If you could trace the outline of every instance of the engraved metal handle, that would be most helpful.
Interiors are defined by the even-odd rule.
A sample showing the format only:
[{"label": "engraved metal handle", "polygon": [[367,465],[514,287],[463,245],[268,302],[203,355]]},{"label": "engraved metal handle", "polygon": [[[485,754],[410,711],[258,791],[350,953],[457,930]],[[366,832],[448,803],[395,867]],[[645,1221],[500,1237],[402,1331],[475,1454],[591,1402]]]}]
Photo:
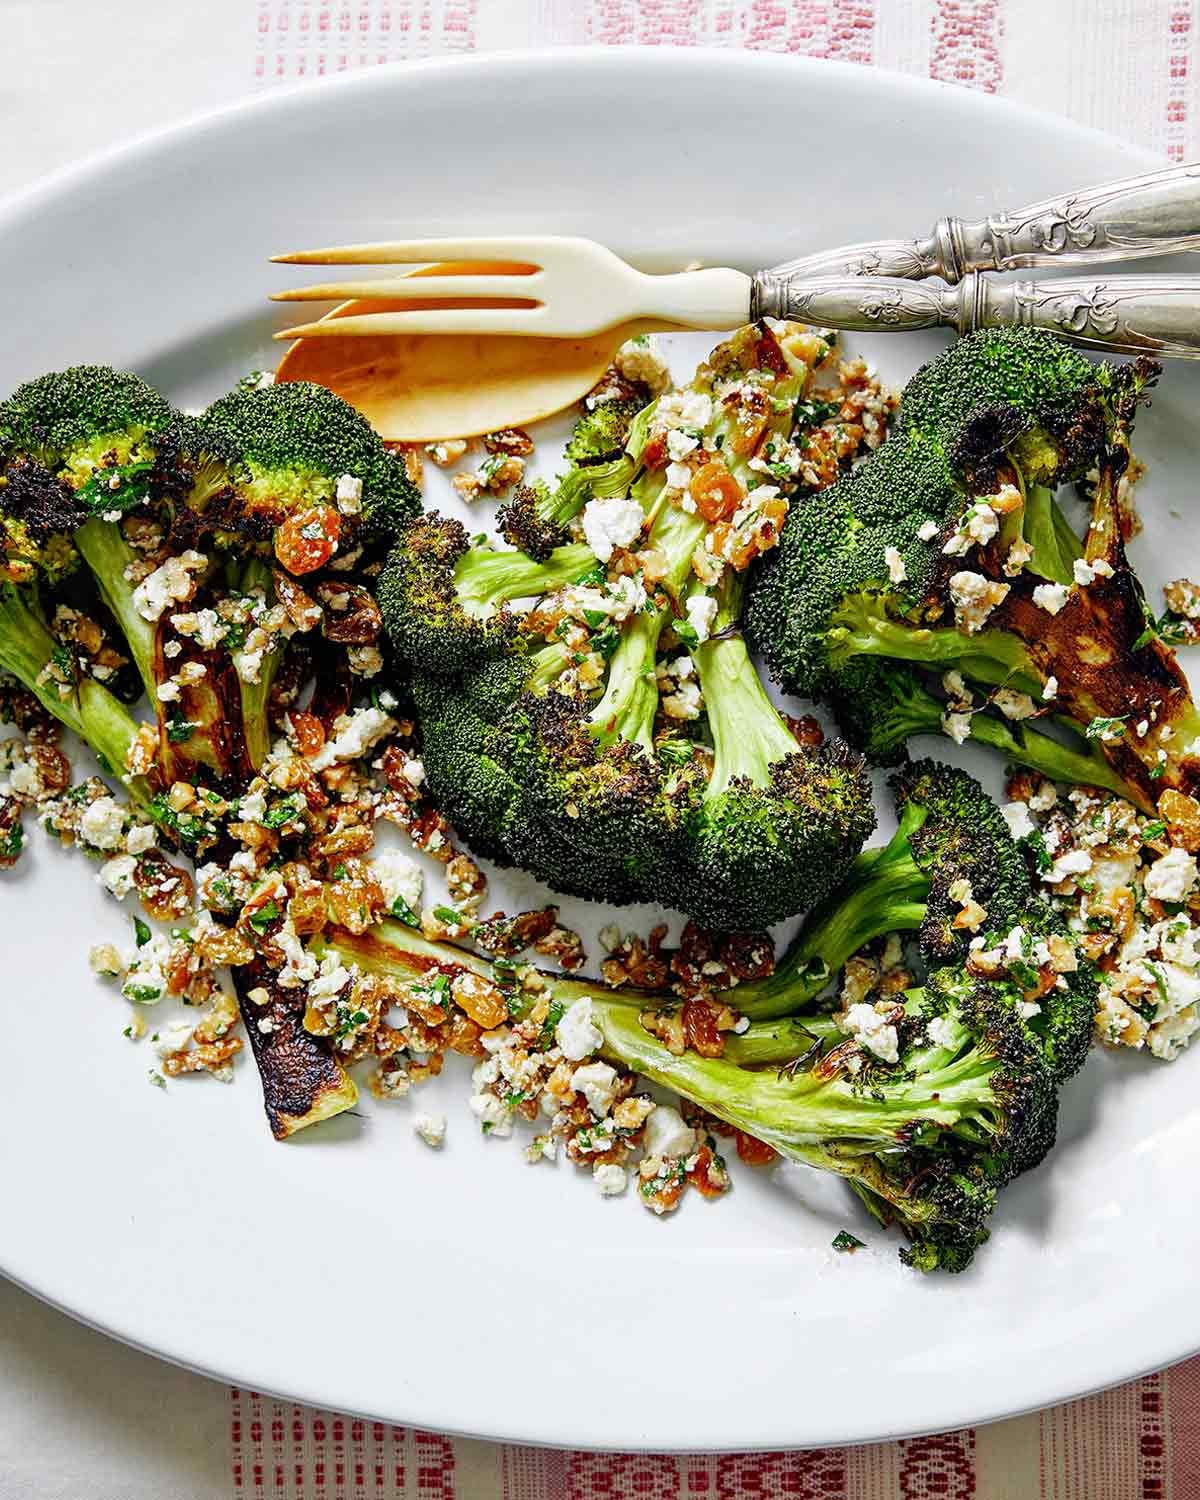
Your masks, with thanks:
[{"label": "engraved metal handle", "polygon": [[1114,261],[1200,249],[1200,164],[1191,162],[1047,199],[1015,211],[994,213],[980,220],[962,220],[949,215],[939,219],[928,239],[871,241],[805,257],[774,267],[774,274],[813,277],[864,275],[910,279],[937,277],[954,284],[973,271],[1013,270],[1046,265]]},{"label": "engraved metal handle", "polygon": [[797,319],[829,328],[877,332],[947,327],[964,334],[980,327],[1021,326],[1046,329],[1077,345],[1117,353],[1143,353],[1182,358],[1200,358],[1200,276],[1114,276],[1106,278],[999,281],[972,272],[956,286],[894,278],[863,279],[859,277],[811,278],[765,271],[754,278],[750,315]]}]

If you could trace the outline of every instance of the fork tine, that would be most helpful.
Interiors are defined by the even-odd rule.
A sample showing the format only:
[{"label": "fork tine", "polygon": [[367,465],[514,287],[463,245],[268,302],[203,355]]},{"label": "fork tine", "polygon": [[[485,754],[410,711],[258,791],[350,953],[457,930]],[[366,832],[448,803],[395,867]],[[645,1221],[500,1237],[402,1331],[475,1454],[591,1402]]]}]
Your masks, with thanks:
[{"label": "fork tine", "polygon": [[300,338],[439,333],[468,334],[489,334],[502,333],[531,335],[582,336],[598,330],[547,326],[544,307],[537,305],[509,307],[469,307],[378,313],[325,319],[275,332],[275,340],[292,340]]},{"label": "fork tine", "polygon": [[528,300],[537,300],[534,291],[540,280],[537,276],[484,275],[406,276],[328,283],[289,289],[271,294],[271,300],[285,302],[367,299],[412,300],[451,298],[456,300],[525,297],[528,288]]},{"label": "fork tine", "polygon": [[505,260],[526,263],[537,269],[547,245],[552,245],[557,237],[495,236],[366,243],[301,251],[271,256],[273,262],[291,264],[413,264],[452,260]]}]

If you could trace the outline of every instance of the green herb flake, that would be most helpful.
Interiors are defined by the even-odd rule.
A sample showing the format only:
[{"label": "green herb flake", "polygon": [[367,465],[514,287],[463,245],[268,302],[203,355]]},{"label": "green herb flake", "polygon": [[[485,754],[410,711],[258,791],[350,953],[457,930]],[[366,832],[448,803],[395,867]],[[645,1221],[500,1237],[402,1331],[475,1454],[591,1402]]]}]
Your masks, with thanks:
[{"label": "green herb flake", "polygon": [[279,908],[275,900],[269,900],[249,915],[248,920],[250,926],[261,935],[280,914]]},{"label": "green herb flake", "polygon": [[831,1243],[833,1248],[842,1253],[852,1253],[857,1250],[865,1247],[865,1242],[846,1230],[841,1230],[834,1238]]}]

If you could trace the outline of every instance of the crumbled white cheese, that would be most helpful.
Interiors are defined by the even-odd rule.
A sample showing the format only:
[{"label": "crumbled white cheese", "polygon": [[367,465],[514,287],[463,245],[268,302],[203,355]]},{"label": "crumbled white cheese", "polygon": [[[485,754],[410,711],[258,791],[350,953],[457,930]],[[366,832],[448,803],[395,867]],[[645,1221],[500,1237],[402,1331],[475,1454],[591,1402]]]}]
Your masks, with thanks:
[{"label": "crumbled white cheese", "polygon": [[590,1112],[598,1119],[605,1118],[614,1100],[617,1075],[614,1069],[606,1063],[595,1061],[574,1069],[571,1079],[571,1087],[584,1095]]},{"label": "crumbled white cheese", "polygon": [[688,622],[696,632],[697,642],[702,643],[710,638],[718,607],[716,599],[707,594],[693,594],[688,597],[685,607]]},{"label": "crumbled white cheese", "polygon": [[489,1093],[478,1093],[469,1098],[469,1107],[479,1120],[483,1133],[499,1138],[511,1136],[513,1125],[513,1113],[496,1095]]},{"label": "crumbled white cheese", "polygon": [[308,985],[308,996],[315,1001],[331,999],[344,990],[351,981],[352,975],[339,961],[335,953],[329,953],[321,961],[317,974]]},{"label": "crumbled white cheese", "polygon": [[1000,811],[1008,826],[1010,833],[1014,840],[1020,839],[1036,832],[1036,827],[1030,815],[1028,804],[1021,802],[1011,802],[1001,805]]},{"label": "crumbled white cheese", "polygon": [[423,890],[423,872],[416,862],[400,850],[386,850],[375,855],[371,862],[371,870],[382,888],[385,904],[389,911],[393,910],[397,901],[402,901],[414,914],[419,913]]},{"label": "crumbled white cheese", "polygon": [[1146,873],[1144,885],[1146,894],[1152,898],[1176,903],[1185,900],[1195,885],[1197,878],[1197,866],[1195,858],[1178,847],[1171,847],[1166,854],[1156,860]]},{"label": "crumbled white cheese", "polygon": [[317,958],[304,947],[289,918],[272,940],[285,956],[285,965],[278,973],[278,983],[284,988],[292,988],[310,981],[316,977],[318,970]]},{"label": "crumbled white cheese", "polygon": [[1056,884],[1070,877],[1086,873],[1091,870],[1093,861],[1089,851],[1082,849],[1070,850],[1058,858],[1049,869],[1042,874],[1042,880],[1048,883]]},{"label": "crumbled white cheese", "polygon": [[628,1180],[628,1174],[625,1168],[615,1163],[597,1163],[593,1169],[593,1178],[602,1196],[615,1196],[625,1192]]},{"label": "crumbled white cheese", "polygon": [[341,762],[357,760],[378,741],[396,729],[396,721],[382,710],[372,706],[355,710],[351,715],[342,715],[335,721],[333,738],[325,742],[308,763],[314,771],[320,771]]},{"label": "crumbled white cheese", "polygon": [[995,608],[1006,598],[1010,586],[992,581],[980,574],[965,569],[952,575],[949,581],[950,595],[956,610],[956,624],[969,634],[977,633]]},{"label": "crumbled white cheese", "polygon": [[844,1016],[839,1018],[839,1023],[843,1031],[852,1036],[883,1062],[894,1063],[898,1061],[898,1034],[895,1026],[870,1003],[860,1002],[849,1007]]},{"label": "crumbled white cheese", "polygon": [[1154,1025],[1150,1030],[1147,1041],[1150,1053],[1161,1060],[1171,1061],[1176,1058],[1200,1027],[1200,1010],[1191,1008]]},{"label": "crumbled white cheese", "polygon": [[955,743],[962,744],[970,737],[972,715],[970,711],[946,712],[942,717],[942,729]]},{"label": "crumbled white cheese", "polygon": [[555,1033],[556,1041],[566,1059],[570,1061],[580,1061],[596,1052],[603,1042],[603,1034],[592,1020],[593,1004],[590,998],[583,997],[572,1004],[559,1021]]},{"label": "crumbled white cheese", "polygon": [[1034,588],[1032,596],[1034,604],[1053,616],[1060,612],[1070,598],[1070,587],[1056,583],[1045,583]]},{"label": "crumbled white cheese", "polygon": [[262,824],[267,811],[265,794],[261,789],[241,796],[238,807],[238,814],[240,821],[247,823]]},{"label": "crumbled white cheese", "polygon": [[190,599],[196,588],[196,580],[193,575],[207,568],[207,557],[190,549],[177,556],[170,557],[136,586],[133,592],[133,603],[140,616],[149,622],[156,622],[170,605]]},{"label": "crumbled white cheese", "polygon": [[111,797],[100,797],[87,806],[80,820],[80,835],[83,842],[92,847],[101,850],[112,850],[124,845],[124,828],[125,814],[120,805]]},{"label": "crumbled white cheese", "polygon": [[667,1157],[686,1156],[694,1150],[696,1142],[695,1130],[686,1124],[678,1110],[668,1105],[658,1105],[647,1118],[644,1133],[644,1143],[646,1154]]},{"label": "crumbled white cheese", "polygon": [[1082,587],[1086,587],[1092,583],[1096,575],[1094,568],[1081,558],[1074,559],[1072,571],[1075,583]]},{"label": "crumbled white cheese", "polygon": [[166,1058],[185,1049],[192,1039],[195,1023],[182,1019],[176,1019],[167,1022],[159,1028],[153,1045],[155,1050],[161,1058]]},{"label": "crumbled white cheese", "polygon": [[667,432],[666,439],[667,454],[671,461],[680,462],[700,445],[698,438],[690,432],[680,428],[672,428]]},{"label": "crumbled white cheese", "polygon": [[663,712],[666,716],[679,720],[694,720],[698,718],[702,707],[702,697],[699,685],[693,680],[679,681],[673,692],[662,697],[660,703]]},{"label": "crumbled white cheese", "polygon": [[128,854],[136,856],[156,846],[157,836],[155,828],[148,824],[136,824],[127,834],[125,840],[125,849]]},{"label": "crumbled white cheese", "polygon": [[958,1039],[956,1026],[948,1017],[937,1016],[927,1021],[926,1030],[930,1042],[939,1047],[951,1050],[957,1046]]},{"label": "crumbled white cheese", "polygon": [[338,510],[346,516],[361,513],[363,486],[361,479],[347,473],[338,478],[335,491],[335,498]]},{"label": "crumbled white cheese", "polygon": [[429,1146],[435,1149],[441,1147],[445,1139],[447,1127],[447,1120],[445,1114],[432,1114],[422,1113],[415,1116],[413,1123],[414,1132]]},{"label": "crumbled white cheese", "polygon": [[137,859],[129,854],[120,854],[108,860],[101,866],[98,878],[114,897],[121,899],[133,889],[134,882],[133,878],[137,867]]},{"label": "crumbled white cheese", "polygon": [[884,558],[888,571],[890,581],[896,585],[907,580],[907,570],[901,555],[895,546],[885,547]]},{"label": "crumbled white cheese", "polygon": [[1057,677],[1052,675],[1048,677],[1045,683],[1041,694],[1043,701],[1047,702],[1052,701],[1057,697],[1058,691],[1058,682]]},{"label": "crumbled white cheese", "polygon": [[1029,695],[1007,688],[1001,688],[994,693],[993,702],[1008,720],[1018,721],[1030,718],[1038,712],[1037,707]]},{"label": "crumbled white cheese", "polygon": [[916,534],[919,539],[926,542],[932,541],[939,534],[940,528],[937,522],[930,520],[926,520],[918,529]]},{"label": "crumbled white cheese", "polygon": [[639,536],[646,518],[641,506],[635,501],[617,498],[590,500],[582,514],[582,526],[586,543],[601,562],[609,562],[616,547],[629,547]]}]

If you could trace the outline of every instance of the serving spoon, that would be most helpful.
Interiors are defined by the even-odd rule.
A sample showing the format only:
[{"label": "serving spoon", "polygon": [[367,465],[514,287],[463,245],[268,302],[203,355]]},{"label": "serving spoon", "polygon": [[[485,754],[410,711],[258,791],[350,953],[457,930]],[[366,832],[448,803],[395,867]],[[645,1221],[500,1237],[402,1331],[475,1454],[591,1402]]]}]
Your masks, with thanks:
[{"label": "serving spoon", "polygon": [[[588,338],[544,338],[498,334],[455,335],[428,333],[341,336],[341,330],[323,325],[373,312],[420,306],[419,302],[351,300],[332,310],[322,322],[323,336],[295,340],[276,370],[276,382],[307,380],[328,387],[364,414],[386,441],[420,443],[455,437],[469,437],[541,420],[575,403],[600,380],[621,341],[664,325],[645,321],[628,324]],[[478,266],[446,261],[410,272],[413,277],[461,275],[476,271]]]}]

